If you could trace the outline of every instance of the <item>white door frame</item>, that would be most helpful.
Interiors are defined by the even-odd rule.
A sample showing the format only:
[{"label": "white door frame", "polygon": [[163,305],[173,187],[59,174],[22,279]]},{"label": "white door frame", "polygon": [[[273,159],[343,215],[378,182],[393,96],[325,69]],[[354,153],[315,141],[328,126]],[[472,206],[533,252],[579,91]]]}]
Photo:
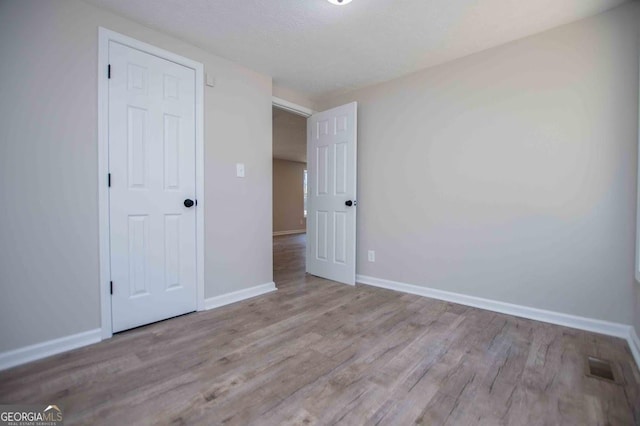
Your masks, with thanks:
[{"label": "white door frame", "polygon": [[203,100],[204,72],[203,64],[104,28],[99,27],[98,62],[98,184],[99,218],[99,257],[100,273],[99,277],[101,308],[101,338],[106,339],[112,336],[112,319],[110,285],[110,232],[109,209],[109,192],[107,182],[109,170],[108,119],[108,103],[109,97],[107,76],[109,47],[109,42],[113,41],[195,70],[195,79],[196,171],[196,198],[198,202],[196,212],[196,267],[197,311],[204,310],[204,207],[204,125],[203,118],[204,104]]},{"label": "white door frame", "polygon": [[[306,118],[310,117],[315,111],[311,109],[287,100],[274,96],[272,96],[272,106],[292,113]],[[273,169],[271,175],[273,182]],[[277,234],[273,233],[274,237]],[[273,248],[272,250],[272,256],[273,254]],[[272,198],[273,200],[273,193]]]},{"label": "white door frame", "polygon": [[272,96],[272,105],[277,108],[282,109],[306,118],[310,117],[315,111],[311,109],[297,104],[275,96]]}]

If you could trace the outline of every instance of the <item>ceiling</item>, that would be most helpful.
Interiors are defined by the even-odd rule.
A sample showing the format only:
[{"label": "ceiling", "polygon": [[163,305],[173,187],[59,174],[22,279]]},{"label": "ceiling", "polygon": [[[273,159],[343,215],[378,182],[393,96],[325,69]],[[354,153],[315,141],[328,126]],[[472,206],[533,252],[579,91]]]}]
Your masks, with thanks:
[{"label": "ceiling", "polygon": [[311,99],[384,81],[587,17],[622,4],[624,0],[356,0],[345,6],[335,6],[322,0],[85,0],[148,26],[170,34],[274,78],[274,84],[298,91]]}]

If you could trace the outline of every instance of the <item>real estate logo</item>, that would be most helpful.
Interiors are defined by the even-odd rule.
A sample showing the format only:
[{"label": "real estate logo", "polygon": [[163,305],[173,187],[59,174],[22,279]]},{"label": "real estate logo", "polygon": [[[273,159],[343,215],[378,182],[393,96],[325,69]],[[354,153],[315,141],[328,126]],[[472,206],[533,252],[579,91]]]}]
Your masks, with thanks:
[{"label": "real estate logo", "polygon": [[57,405],[39,405],[0,405],[0,426],[59,426],[63,425],[63,413],[61,408]]}]

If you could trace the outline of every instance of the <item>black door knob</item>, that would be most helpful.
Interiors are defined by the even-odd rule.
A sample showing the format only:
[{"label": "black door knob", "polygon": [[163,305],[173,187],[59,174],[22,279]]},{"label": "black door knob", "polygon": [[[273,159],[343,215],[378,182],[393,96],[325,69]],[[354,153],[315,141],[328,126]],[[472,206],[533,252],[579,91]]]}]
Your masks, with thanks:
[{"label": "black door knob", "polygon": [[184,202],[184,206],[188,208],[190,208],[194,205],[194,201],[190,199],[186,199]]},{"label": "black door knob", "polygon": [[349,200],[345,202],[345,205],[349,207],[351,207],[353,204],[354,203],[350,200]]}]

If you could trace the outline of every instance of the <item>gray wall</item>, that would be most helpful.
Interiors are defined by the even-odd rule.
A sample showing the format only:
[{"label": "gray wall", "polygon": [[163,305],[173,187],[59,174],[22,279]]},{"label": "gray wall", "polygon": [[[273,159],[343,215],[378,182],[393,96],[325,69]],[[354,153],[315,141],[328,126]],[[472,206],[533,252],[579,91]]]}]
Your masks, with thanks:
[{"label": "gray wall", "polygon": [[[271,129],[271,79],[170,37],[81,2],[53,1],[0,1],[0,92],[2,96],[0,104],[0,240],[0,352],[100,327],[98,266],[97,133],[97,46],[99,25],[204,63],[206,71],[216,75],[216,88],[205,88],[206,268],[206,298],[272,281],[271,233],[272,229],[271,182],[272,152]],[[246,163],[246,179],[235,179],[235,162]]]},{"label": "gray wall", "polygon": [[[640,4],[635,2],[600,15],[380,85],[324,100],[319,105],[324,108],[359,101],[358,273],[377,277],[554,311],[633,325],[638,288],[634,278],[637,149],[638,137],[638,69]],[[376,249],[376,263],[367,262],[367,249]]]},{"label": "gray wall", "polygon": [[301,230],[306,229],[306,218],[304,218],[304,201],[303,180],[306,163],[275,159],[273,161],[273,232],[284,231]]}]

